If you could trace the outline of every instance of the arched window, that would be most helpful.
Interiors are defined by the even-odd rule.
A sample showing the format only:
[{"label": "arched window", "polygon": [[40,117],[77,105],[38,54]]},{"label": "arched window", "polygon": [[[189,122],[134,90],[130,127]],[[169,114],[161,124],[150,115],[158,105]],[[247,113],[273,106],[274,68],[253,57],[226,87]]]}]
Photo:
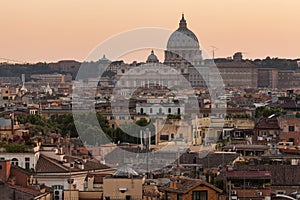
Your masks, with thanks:
[{"label": "arched window", "polygon": [[143,113],[143,108],[140,108],[140,113],[143,114],[144,112]]},{"label": "arched window", "polygon": [[171,133],[171,138],[173,141],[174,137],[174,133]]},{"label": "arched window", "polygon": [[13,158],[11,161],[13,165],[19,166],[18,165],[18,159],[17,158]]}]

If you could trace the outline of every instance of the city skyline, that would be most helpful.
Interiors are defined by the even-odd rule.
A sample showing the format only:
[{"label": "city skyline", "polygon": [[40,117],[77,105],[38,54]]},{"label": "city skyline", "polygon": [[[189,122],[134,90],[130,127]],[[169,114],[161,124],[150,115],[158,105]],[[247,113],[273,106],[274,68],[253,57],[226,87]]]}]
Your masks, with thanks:
[{"label": "city skyline", "polygon": [[[247,0],[242,2],[237,0],[217,1],[191,1],[187,3],[182,1],[142,2],[135,0],[127,2],[111,1],[107,2],[91,1],[87,2],[73,1],[45,1],[41,2],[30,0],[25,2],[13,1],[1,1],[0,6],[5,9],[0,13],[1,20],[0,25],[2,27],[0,41],[0,58],[26,62],[54,62],[60,60],[69,59],[83,61],[91,50],[106,39],[121,32],[144,27],[159,27],[173,30],[177,29],[181,14],[184,13],[189,27],[198,37],[203,48],[211,54],[212,46],[216,46],[215,57],[227,57],[238,51],[244,52],[246,58],[252,59],[269,57],[292,58],[300,58],[297,54],[300,50],[300,38],[298,37],[300,30],[297,24],[300,14],[297,10],[300,3],[294,0],[290,0],[283,2],[278,0],[261,2],[257,0],[251,1]],[[135,60],[144,61],[148,54],[142,53],[137,56]],[[158,51],[158,57],[162,62],[163,58]],[[132,61],[129,55],[126,62]]]}]

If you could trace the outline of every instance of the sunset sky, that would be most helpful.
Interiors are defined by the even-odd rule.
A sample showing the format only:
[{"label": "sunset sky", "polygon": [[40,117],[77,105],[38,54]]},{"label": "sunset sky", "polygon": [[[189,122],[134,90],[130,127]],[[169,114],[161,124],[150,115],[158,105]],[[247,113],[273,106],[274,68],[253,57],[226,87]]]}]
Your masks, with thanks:
[{"label": "sunset sky", "polygon": [[[216,57],[225,57],[232,56],[234,52],[239,51],[244,52],[246,58],[284,57],[291,58],[300,58],[300,0],[187,0],[183,1],[169,0],[154,0],[150,1],[136,0],[90,0],[86,1],[80,0],[0,0],[0,63],[2,58],[30,62],[45,61],[49,62],[67,59],[84,60],[92,49],[109,37],[128,30],[144,27],[160,27],[175,30],[181,17],[181,13],[184,13],[189,27],[197,36],[201,43],[203,48],[210,52],[212,45],[219,49],[215,52]],[[136,58],[136,60],[144,60],[147,55]]]}]

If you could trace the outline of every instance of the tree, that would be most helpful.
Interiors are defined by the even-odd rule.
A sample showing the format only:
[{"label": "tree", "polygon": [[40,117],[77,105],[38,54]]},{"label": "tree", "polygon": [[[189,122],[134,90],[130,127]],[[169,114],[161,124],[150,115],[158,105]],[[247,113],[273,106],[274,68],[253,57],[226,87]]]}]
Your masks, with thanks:
[{"label": "tree", "polygon": [[179,119],[180,120],[181,119],[181,115],[179,114],[168,114],[167,117],[167,119]]},{"label": "tree", "polygon": [[146,118],[140,118],[140,119],[136,121],[136,124],[143,127],[148,125],[150,122],[148,122]]},{"label": "tree", "polygon": [[277,116],[281,115],[283,113],[282,109],[278,108],[274,108],[262,107],[258,107],[257,109],[256,107],[255,114],[255,118],[257,119],[263,116],[264,117],[268,117],[274,114]]}]

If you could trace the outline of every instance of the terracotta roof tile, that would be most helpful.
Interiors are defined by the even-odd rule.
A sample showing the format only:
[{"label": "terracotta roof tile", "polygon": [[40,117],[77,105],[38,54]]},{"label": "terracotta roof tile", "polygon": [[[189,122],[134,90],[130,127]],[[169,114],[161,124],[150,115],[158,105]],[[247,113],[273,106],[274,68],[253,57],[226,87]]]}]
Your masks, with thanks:
[{"label": "terracotta roof tile", "polygon": [[237,170],[248,171],[253,170],[270,171],[271,173],[272,185],[283,185],[287,186],[294,185],[300,185],[300,176],[297,176],[297,174],[300,174],[300,166],[298,165],[253,165],[255,166],[247,165],[236,165],[234,168]]},{"label": "terracotta roof tile", "polygon": [[234,161],[239,155],[240,154],[234,153],[209,153],[206,157],[202,158],[199,158],[199,154],[197,153],[187,153],[182,156],[181,155],[180,162],[182,164],[202,164],[203,168],[217,168],[221,166],[225,166]]},{"label": "terracotta roof tile", "polygon": [[60,164],[55,160],[45,156],[41,154],[38,160],[36,167],[36,172],[40,173],[44,173],[67,172],[69,171],[69,169],[61,164]]},{"label": "terracotta roof tile", "polygon": [[229,178],[233,178],[237,179],[242,178],[242,179],[247,178],[266,179],[268,179],[272,176],[271,175],[270,171],[228,171],[227,173],[227,177]]},{"label": "terracotta roof tile", "polygon": [[255,128],[258,129],[265,129],[280,130],[280,128],[277,118],[270,118],[270,119],[266,117],[262,117],[256,125]]},{"label": "terracotta roof tile", "polygon": [[176,180],[171,180],[180,183],[175,187],[174,188],[169,186],[165,187],[162,187],[161,190],[163,190],[176,193],[186,193],[193,189],[194,188],[200,185],[204,185],[213,189],[220,193],[222,192],[222,190],[202,180],[198,179],[192,179],[184,177],[176,177]]}]

